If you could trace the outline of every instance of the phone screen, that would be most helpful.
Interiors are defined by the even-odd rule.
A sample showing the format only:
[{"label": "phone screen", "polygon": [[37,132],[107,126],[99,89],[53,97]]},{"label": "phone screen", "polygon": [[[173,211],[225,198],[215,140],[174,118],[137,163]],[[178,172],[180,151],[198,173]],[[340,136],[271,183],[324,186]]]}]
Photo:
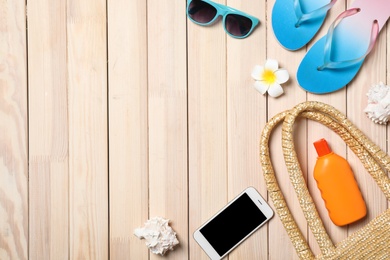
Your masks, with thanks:
[{"label": "phone screen", "polygon": [[250,197],[245,193],[242,195],[216,216],[212,220],[199,230],[219,255],[222,256],[225,254],[267,219],[266,217],[254,203]]}]

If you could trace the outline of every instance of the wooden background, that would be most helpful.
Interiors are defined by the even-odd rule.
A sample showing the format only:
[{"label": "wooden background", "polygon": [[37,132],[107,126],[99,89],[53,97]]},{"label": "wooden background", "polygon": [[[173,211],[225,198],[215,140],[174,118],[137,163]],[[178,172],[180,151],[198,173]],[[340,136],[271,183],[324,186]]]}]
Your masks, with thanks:
[{"label": "wooden background", "polygon": [[[275,0],[217,0],[258,17],[261,23],[249,38],[239,41],[226,35],[220,22],[208,28],[195,25],[186,18],[186,0],[0,0],[0,259],[194,259],[208,259],[192,237],[193,231],[247,186],[255,186],[266,199],[267,195],[258,156],[258,144],[261,131],[267,120],[277,113],[306,100],[316,100],[331,104],[343,112],[376,143],[388,151],[388,127],[374,124],[362,113],[367,103],[366,93],[371,84],[388,81],[390,34],[385,26],[373,52],[369,55],[356,79],[345,88],[335,93],[320,96],[307,93],[296,84],[295,72],[307,48],[294,52],[285,51],[275,40],[271,26],[271,11]],[[320,212],[335,243],[346,237],[388,207],[388,203],[356,158],[337,137],[321,125],[301,120],[296,127],[296,142],[303,167],[308,174],[307,180]],[[326,137],[333,150],[349,160],[368,206],[369,214],[365,220],[341,229],[330,222],[312,176],[316,154],[311,142]],[[229,259],[297,259],[296,254],[279,220],[277,216],[230,254]],[[164,258],[150,254],[143,243],[133,235],[133,230],[155,215],[169,218],[180,242],[179,246]],[[262,66],[267,58],[274,58],[291,73],[290,81],[284,85],[285,94],[277,99],[261,95],[252,87],[251,70],[257,64]],[[272,154],[282,187],[299,225],[317,254],[319,249],[305,222],[288,180],[283,162],[279,136],[271,140]],[[339,0],[330,12],[323,27],[314,40],[325,34],[329,24],[352,2]]]}]

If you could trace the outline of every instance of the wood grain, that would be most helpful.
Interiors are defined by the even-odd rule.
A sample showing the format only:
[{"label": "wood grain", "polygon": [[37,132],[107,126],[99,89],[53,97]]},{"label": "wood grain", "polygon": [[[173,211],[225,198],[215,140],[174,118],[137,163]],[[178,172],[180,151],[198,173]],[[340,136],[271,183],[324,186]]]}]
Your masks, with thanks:
[{"label": "wood grain", "polygon": [[[235,0],[228,0],[227,5],[237,9],[241,10],[259,18],[261,22],[249,37],[244,40],[235,39],[231,37],[227,37],[227,111],[227,115],[228,187],[228,199],[231,200],[246,188],[252,186],[256,188],[261,193],[264,198],[267,198],[267,193],[261,173],[261,166],[258,161],[258,141],[262,128],[266,121],[266,98],[253,87],[254,81],[251,76],[251,72],[255,65],[261,65],[265,59],[266,51],[266,31],[265,14],[265,2],[255,1],[244,2]],[[260,230],[256,232],[229,255],[229,260],[238,259],[267,259],[268,253],[268,226],[264,226]]]},{"label": "wood grain", "polygon": [[[284,94],[278,98],[273,98],[268,95],[268,105],[267,110],[268,120],[278,113],[291,108],[297,104],[306,101],[306,93],[298,84],[296,80],[296,72],[299,64],[305,53],[304,49],[292,52],[286,50],[277,42],[272,30],[271,19],[272,8],[275,2],[270,0],[267,4],[267,58],[275,59],[279,61],[279,67],[283,68],[288,70],[290,77],[289,81],[282,85],[284,90]],[[270,152],[276,175],[288,205],[294,216],[303,234],[307,235],[307,225],[293,188],[287,175],[286,167],[284,163],[282,150],[281,139],[281,129],[279,126],[274,132],[270,140]],[[274,252],[270,255],[270,259],[296,259],[298,258],[285,230],[277,216],[270,224],[269,241],[269,252]],[[302,166],[302,170],[306,174],[307,170],[305,166],[307,163],[307,128],[305,120],[298,120],[297,125],[294,129],[294,135],[297,152],[300,156],[300,162]],[[283,250],[280,249],[283,244]]]},{"label": "wood grain", "polygon": [[[226,34],[220,21],[209,27],[200,26],[188,21],[188,86],[189,164],[189,204],[190,210],[189,229],[191,234],[203,223],[212,216],[228,202],[227,153],[227,98],[226,38]],[[209,259],[195,241],[191,238],[190,249],[190,259]],[[224,5],[224,1],[216,1]]]},{"label": "wood grain", "polygon": [[69,197],[68,182],[69,175],[68,168],[68,119],[66,33],[66,1],[30,0],[28,4],[28,43],[29,87],[29,184],[30,210],[29,219],[30,223],[29,236],[30,245],[29,250],[29,259],[68,259],[68,228],[68,201]]},{"label": "wood grain", "polygon": [[27,103],[27,77],[26,34],[25,29],[26,19],[25,14],[26,10],[24,1],[0,1],[0,259],[28,259],[28,144]]},{"label": "wood grain", "polygon": [[80,1],[68,0],[67,5],[68,68],[69,112],[69,180],[70,245],[70,259],[108,259],[108,175],[107,94],[106,13],[106,2],[101,0]]},{"label": "wood grain", "polygon": [[148,259],[148,250],[138,238],[133,235],[134,229],[142,225],[148,218],[148,169],[147,88],[147,57],[146,2],[142,4],[132,0],[122,0],[118,1],[108,1],[108,49],[109,71],[109,170],[110,187],[109,191],[110,209],[110,259]]},{"label": "wood grain", "polygon": [[[389,38],[390,40],[390,34],[389,25],[387,22],[387,25],[381,30],[386,30],[381,32],[383,35],[385,31],[386,33],[386,50],[389,50],[390,48],[390,43]],[[386,153],[389,154],[390,148],[390,144],[388,140],[388,139],[390,135],[390,128],[388,125],[386,128]],[[383,83],[386,83],[388,86],[390,83],[390,73],[386,73],[386,82]],[[386,62],[386,67],[387,69],[390,65],[390,59],[388,58],[386,58],[387,64]],[[387,206],[389,209],[390,205],[390,201],[388,201],[388,204]],[[390,177],[390,173],[388,173],[389,175]]]},{"label": "wood grain", "polygon": [[[180,245],[171,253],[169,258],[179,260],[188,258],[189,251],[188,236],[188,165],[187,160],[188,156],[187,143],[187,85],[186,28],[185,1],[177,0],[156,0],[148,2],[148,84],[149,152],[149,211],[150,217],[159,216],[170,219],[172,228],[177,232]],[[160,259],[155,255],[151,254],[149,259]]]},{"label": "wood grain", "polygon": [[[40,0],[14,1],[0,0],[0,259],[128,259],[155,260],[163,258],[150,253],[143,242],[133,235],[134,229],[143,225],[148,218],[158,216],[169,218],[180,242],[174,251],[167,254],[164,259],[209,259],[192,237],[194,231],[247,186],[253,186],[267,197],[258,156],[258,141],[266,121],[276,114],[309,99],[327,103],[342,111],[372,140],[388,151],[388,127],[374,124],[363,112],[367,102],[366,92],[372,84],[390,80],[387,71],[390,65],[388,50],[390,34],[387,26],[382,31],[373,52],[368,56],[356,78],[345,88],[334,93],[319,95],[307,93],[299,87],[295,76],[298,66],[308,49],[326,33],[330,24],[354,0],[339,0],[329,13],[323,26],[307,47],[295,52],[285,50],[276,40],[271,25],[273,4],[278,0],[260,1],[215,0],[221,3],[258,17],[261,21],[251,36],[241,40],[233,39],[225,33],[221,19],[211,26],[199,26],[187,19],[185,11],[187,1],[77,0]],[[332,240],[336,243],[357,230],[390,205],[356,157],[336,135],[323,126],[311,121],[299,120],[295,128],[295,143],[310,191]],[[370,211],[366,219],[348,227],[337,228],[330,220],[312,175],[316,154],[312,143],[324,136],[334,151],[349,160]],[[230,254],[226,259],[297,259],[295,251],[279,219],[276,215],[267,226],[263,227]],[[307,226],[283,162],[280,127],[270,140],[272,160],[284,194],[295,218],[315,253],[319,253],[319,248]],[[279,99],[261,95],[253,87],[252,70],[255,65],[264,65],[267,58],[277,59],[281,67],[289,70],[290,80],[283,86],[285,93]]]}]

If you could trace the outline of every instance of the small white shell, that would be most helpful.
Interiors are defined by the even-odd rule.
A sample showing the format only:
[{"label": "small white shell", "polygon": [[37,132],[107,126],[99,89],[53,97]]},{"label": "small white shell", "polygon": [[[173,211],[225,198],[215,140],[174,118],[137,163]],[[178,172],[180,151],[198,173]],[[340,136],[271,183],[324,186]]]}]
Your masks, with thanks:
[{"label": "small white shell", "polygon": [[387,124],[390,118],[390,86],[385,85],[382,81],[378,84],[374,85],[373,84],[367,94],[368,98],[368,104],[364,111],[371,120],[376,123],[383,124]]},{"label": "small white shell", "polygon": [[169,250],[173,250],[173,247],[180,243],[179,242],[176,237],[176,233],[173,230],[169,225],[169,220],[159,217],[154,217],[146,222],[144,227],[135,229],[134,235],[141,239],[145,239],[145,243],[152,253],[157,254],[163,255]]}]

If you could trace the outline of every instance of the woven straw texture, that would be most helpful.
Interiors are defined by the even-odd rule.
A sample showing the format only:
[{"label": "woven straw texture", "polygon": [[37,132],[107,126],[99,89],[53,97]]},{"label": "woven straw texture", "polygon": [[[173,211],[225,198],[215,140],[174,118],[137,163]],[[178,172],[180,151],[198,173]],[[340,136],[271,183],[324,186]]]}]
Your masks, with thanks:
[{"label": "woven straw texture", "polygon": [[[262,133],[260,144],[260,158],[264,176],[269,194],[280,218],[300,259],[390,259],[390,208],[378,216],[365,226],[336,245],[333,244],[324,227],[305,182],[295,151],[293,139],[293,126],[296,118],[300,116],[322,123],[335,132],[346,142],[349,147],[359,158],[368,172],[373,178],[384,193],[388,200],[390,200],[390,180],[386,174],[385,170],[390,170],[390,157],[371,141],[342,114],[334,108],[324,103],[310,101],[299,104],[292,109],[281,113],[272,118],[266,125]],[[269,147],[269,138],[274,127],[283,121],[282,138],[283,153],[290,180],[297,194],[299,202],[309,226],[321,250],[321,254],[316,256],[312,252],[287,206],[285,199],[279,187],[270,158]]]}]

